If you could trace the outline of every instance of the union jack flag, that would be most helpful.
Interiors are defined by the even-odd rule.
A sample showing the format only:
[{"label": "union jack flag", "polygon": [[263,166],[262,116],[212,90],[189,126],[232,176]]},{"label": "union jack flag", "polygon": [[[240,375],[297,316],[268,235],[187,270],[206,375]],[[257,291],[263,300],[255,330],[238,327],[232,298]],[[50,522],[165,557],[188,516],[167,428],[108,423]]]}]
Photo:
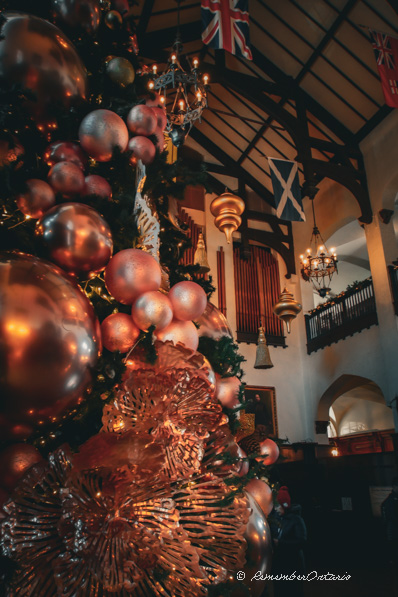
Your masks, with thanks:
[{"label": "union jack flag", "polygon": [[372,30],[369,30],[371,37],[371,41],[375,57],[382,86],[385,102],[388,106],[398,108],[398,95],[397,91],[398,69],[398,39],[383,33]]},{"label": "union jack flag", "polygon": [[223,49],[235,55],[244,57],[248,59],[252,60],[252,54],[249,45],[249,23],[248,0],[201,0],[201,9],[203,29],[202,35],[202,39],[205,44],[216,49]]}]

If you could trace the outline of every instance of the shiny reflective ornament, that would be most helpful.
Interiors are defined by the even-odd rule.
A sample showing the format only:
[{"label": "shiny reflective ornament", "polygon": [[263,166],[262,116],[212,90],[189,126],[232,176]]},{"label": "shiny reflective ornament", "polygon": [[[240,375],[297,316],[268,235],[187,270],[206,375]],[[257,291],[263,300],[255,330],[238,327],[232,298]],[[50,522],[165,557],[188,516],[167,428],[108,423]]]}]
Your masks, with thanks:
[{"label": "shiny reflective ornament", "polygon": [[163,132],[167,125],[167,118],[166,113],[164,108],[154,107],[152,109],[154,114],[155,114],[157,121],[157,127]]},{"label": "shiny reflective ornament", "polygon": [[216,374],[216,396],[223,406],[230,409],[234,408],[240,405],[239,396],[241,384],[240,380],[236,376],[230,377],[222,377]]},{"label": "shiny reflective ornament", "polygon": [[39,179],[30,179],[26,181],[26,191],[18,196],[16,200],[18,209],[26,216],[37,219],[43,216],[43,214],[55,204],[55,195],[53,190],[47,182]]},{"label": "shiny reflective ornament", "polygon": [[223,424],[219,426],[209,437],[206,441],[205,448],[205,452],[203,462],[207,470],[220,477],[242,476],[242,471],[247,471],[246,465],[247,461],[245,452],[236,442],[234,437],[231,432],[228,425]]},{"label": "shiny reflective ornament", "polygon": [[192,350],[196,351],[199,343],[199,339],[197,329],[191,321],[182,321],[174,320],[167,327],[160,331],[156,332],[157,339],[163,342],[170,341],[176,345],[180,343]]},{"label": "shiny reflective ornament", "polygon": [[33,445],[25,443],[17,443],[9,446],[0,452],[0,486],[10,492],[14,489],[18,482],[31,467],[41,461],[42,457],[38,450]]},{"label": "shiny reflective ornament", "polygon": [[108,264],[105,271],[105,280],[106,286],[109,292],[115,299],[123,304],[132,304],[139,296],[145,292],[159,289],[161,282],[161,270],[159,265],[155,258],[148,253],[137,249],[125,249],[115,254]]},{"label": "shiny reflective ornament", "polygon": [[157,126],[157,117],[153,109],[145,105],[136,105],[129,111],[127,118],[127,125],[130,131],[139,136],[148,136],[153,134]]},{"label": "shiny reflective ornament", "polygon": [[278,445],[271,439],[267,438],[259,444],[259,450],[256,451],[261,455],[255,459],[260,462],[265,466],[269,466],[273,464],[278,460],[280,451]]},{"label": "shiny reflective ornament", "polygon": [[124,313],[113,313],[104,319],[101,325],[102,342],[104,347],[111,352],[118,351],[122,353],[128,352],[135,344],[139,336],[140,332],[129,315]]},{"label": "shiny reflective ornament", "polygon": [[290,325],[292,320],[295,319],[302,309],[302,307],[300,303],[294,299],[293,294],[288,291],[286,287],[285,287],[279,297],[278,301],[273,308],[273,312],[277,315],[279,319],[286,323],[287,332],[290,333],[291,329]]},{"label": "shiny reflective ornament", "polygon": [[99,0],[51,0],[52,7],[56,15],[69,26],[82,28],[90,34],[94,33],[97,30],[100,23],[101,15]]},{"label": "shiny reflective ornament", "polygon": [[84,150],[94,159],[101,162],[106,162],[111,160],[115,149],[118,148],[122,153],[126,150],[128,143],[128,130],[123,120],[114,112],[109,110],[99,109],[88,114],[82,121],[79,128],[79,136],[80,142]]},{"label": "shiny reflective ornament", "polygon": [[13,12],[3,12],[0,36],[0,75],[10,87],[18,83],[36,95],[36,100],[29,100],[28,104],[38,119],[45,117],[51,104],[59,103],[68,108],[74,101],[86,99],[87,73],[74,47],[67,37],[56,27],[45,20],[29,15]]},{"label": "shiny reflective ornament", "polygon": [[226,192],[212,200],[210,207],[211,212],[215,218],[214,222],[216,226],[220,231],[224,232],[228,243],[231,243],[233,232],[238,229],[242,221],[240,217],[244,211],[245,207],[245,204],[243,200],[237,196],[229,192]]},{"label": "shiny reflective ornament", "polygon": [[154,325],[156,330],[162,330],[170,324],[173,318],[173,311],[171,303],[167,296],[158,291],[149,291],[139,296],[133,305],[131,314],[134,322],[140,330],[148,330],[150,326]]},{"label": "shiny reflective ornament", "polygon": [[70,162],[74,164],[84,171],[87,167],[88,163],[88,159],[86,155],[78,144],[70,142],[61,142],[57,141],[48,146],[43,156],[45,162],[50,168],[59,162]]},{"label": "shiny reflective ornament", "polygon": [[175,125],[168,134],[174,146],[178,148],[184,144],[185,139],[187,135],[187,130]]},{"label": "shiny reflective ornament", "polygon": [[254,366],[255,369],[268,369],[274,366],[271,360],[268,346],[265,337],[264,328],[260,325],[257,345],[256,354],[256,358]]},{"label": "shiny reflective ornament", "polygon": [[103,177],[98,175],[90,175],[85,178],[84,196],[95,195],[104,199],[111,199],[112,195],[112,189],[110,185],[107,180]]},{"label": "shiny reflective ornament", "polygon": [[33,424],[56,416],[77,403],[91,379],[91,373],[96,364],[101,347],[98,324],[91,305],[80,289],[57,266],[28,255],[3,253],[0,259],[0,344],[2,348],[2,375],[0,379],[1,413],[14,424]]},{"label": "shiny reflective ornament", "polygon": [[132,158],[136,160],[141,160],[144,165],[148,165],[152,163],[154,159],[156,154],[156,150],[155,146],[149,138],[142,136],[136,136],[129,141],[128,148],[132,153]]},{"label": "shiny reflective ornament", "polygon": [[199,235],[195,253],[194,256],[194,265],[199,265],[199,273],[208,273],[210,270],[210,265],[209,267],[207,256],[203,233],[199,233]]},{"label": "shiny reflective ornament", "polygon": [[196,320],[200,327],[198,328],[199,337],[206,336],[217,340],[224,336],[233,337],[227,319],[221,311],[210,302],[208,302],[204,313]]},{"label": "shiny reflective ornament", "polygon": [[122,24],[123,20],[121,15],[118,11],[114,10],[110,10],[105,16],[105,23],[108,28],[112,30],[116,30],[120,28]]},{"label": "shiny reflective ornament", "polygon": [[176,284],[170,289],[169,296],[174,312],[174,317],[179,320],[184,321],[197,320],[204,312],[207,305],[207,297],[205,292],[199,284],[189,281],[183,281]]},{"label": "shiny reflective ornament", "polygon": [[81,169],[76,165],[71,162],[59,162],[53,166],[49,172],[48,177],[49,184],[50,184],[56,194],[60,193],[62,196],[67,198],[72,197],[83,192],[85,185],[84,175]]},{"label": "shiny reflective ornament", "polygon": [[121,87],[125,87],[133,83],[135,78],[135,70],[133,66],[129,60],[125,58],[121,57],[115,57],[108,62],[106,66],[106,72],[111,81]]},{"label": "shiny reflective ornament", "polygon": [[75,275],[87,277],[104,269],[112,255],[113,243],[111,232],[109,226],[96,210],[84,204],[76,203],[65,203],[56,206],[49,210],[37,224],[36,233],[40,240],[46,256],[67,272]]},{"label": "shiny reflective ornament", "polygon": [[273,508],[273,498],[272,491],[270,487],[265,481],[255,478],[249,480],[245,487],[246,490],[256,501],[261,510],[266,517],[270,514]]}]

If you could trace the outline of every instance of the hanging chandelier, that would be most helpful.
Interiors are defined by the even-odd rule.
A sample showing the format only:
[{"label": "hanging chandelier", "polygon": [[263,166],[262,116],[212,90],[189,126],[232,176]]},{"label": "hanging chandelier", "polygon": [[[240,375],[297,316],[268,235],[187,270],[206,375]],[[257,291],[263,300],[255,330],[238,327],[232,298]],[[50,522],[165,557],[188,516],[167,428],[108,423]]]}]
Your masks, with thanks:
[{"label": "hanging chandelier", "polygon": [[[200,121],[203,110],[208,106],[207,95],[209,87],[209,77],[206,73],[203,77],[199,71],[199,58],[193,58],[192,64],[187,56],[182,56],[183,48],[180,35],[180,5],[182,0],[176,0],[178,5],[178,19],[176,39],[172,47],[172,52],[164,73],[158,75],[158,66],[154,64],[150,75],[149,88],[160,94],[160,101],[165,105],[167,120],[166,132],[174,145],[178,147],[183,144],[193,125],[196,120]],[[189,72],[182,67],[181,62],[187,63]]]},{"label": "hanging chandelier", "polygon": [[314,199],[312,199],[312,208],[314,225],[310,242],[310,248],[307,249],[306,254],[300,256],[301,266],[301,272],[302,276],[305,281],[311,281],[316,292],[323,298],[330,293],[330,284],[334,273],[338,273],[337,264],[337,256],[334,248],[331,249],[330,254],[327,249],[316,222],[314,203]]}]

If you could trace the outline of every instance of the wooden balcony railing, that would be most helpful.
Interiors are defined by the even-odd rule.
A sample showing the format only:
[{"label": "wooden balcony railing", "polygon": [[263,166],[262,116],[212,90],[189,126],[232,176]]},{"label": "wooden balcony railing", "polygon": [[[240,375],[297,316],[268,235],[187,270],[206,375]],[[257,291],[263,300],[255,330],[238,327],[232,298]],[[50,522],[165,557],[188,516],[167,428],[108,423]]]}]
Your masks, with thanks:
[{"label": "wooden balcony railing", "polygon": [[390,280],[391,290],[394,308],[395,309],[395,313],[398,317],[398,265],[388,265],[388,269]]},{"label": "wooden balcony railing", "polygon": [[305,316],[307,337],[307,350],[308,354],[330,345],[378,323],[372,280],[369,278],[363,282],[355,289],[342,293],[332,301],[318,307]]}]

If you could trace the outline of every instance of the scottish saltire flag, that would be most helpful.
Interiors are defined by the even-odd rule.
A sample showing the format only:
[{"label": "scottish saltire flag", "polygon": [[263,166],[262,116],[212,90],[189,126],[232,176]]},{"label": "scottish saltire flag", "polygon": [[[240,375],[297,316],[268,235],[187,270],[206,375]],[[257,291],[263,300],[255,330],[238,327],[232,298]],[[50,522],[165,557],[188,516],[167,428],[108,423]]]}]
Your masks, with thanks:
[{"label": "scottish saltire flag", "polygon": [[306,221],[302,203],[298,171],[298,166],[297,162],[273,158],[268,158],[270,169],[276,207],[276,213],[278,218],[291,221]]},{"label": "scottish saltire flag", "polygon": [[248,59],[252,60],[252,54],[249,45],[249,23],[248,0],[201,0],[201,10],[203,30],[202,33],[202,39],[205,44],[216,49],[223,49],[235,55],[244,57]]}]

